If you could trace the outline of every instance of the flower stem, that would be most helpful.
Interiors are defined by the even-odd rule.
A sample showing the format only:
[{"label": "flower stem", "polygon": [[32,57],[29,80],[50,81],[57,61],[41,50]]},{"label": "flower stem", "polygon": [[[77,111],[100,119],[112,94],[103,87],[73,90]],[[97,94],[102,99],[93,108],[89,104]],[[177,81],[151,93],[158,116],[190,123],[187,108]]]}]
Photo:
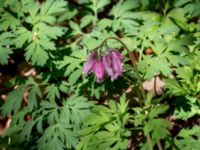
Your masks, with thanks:
[{"label": "flower stem", "polygon": [[147,98],[146,97],[144,90],[142,86],[142,79],[138,70],[137,71],[137,66],[136,64],[137,62],[135,58],[126,45],[126,44],[119,39],[115,37],[109,37],[105,39],[102,43],[102,44],[97,47],[98,48],[104,45],[104,43],[105,45],[107,41],[111,39],[118,41],[126,50],[131,60],[133,68],[134,73],[135,72],[137,80],[138,80],[138,82],[141,94],[141,98],[143,101]]}]

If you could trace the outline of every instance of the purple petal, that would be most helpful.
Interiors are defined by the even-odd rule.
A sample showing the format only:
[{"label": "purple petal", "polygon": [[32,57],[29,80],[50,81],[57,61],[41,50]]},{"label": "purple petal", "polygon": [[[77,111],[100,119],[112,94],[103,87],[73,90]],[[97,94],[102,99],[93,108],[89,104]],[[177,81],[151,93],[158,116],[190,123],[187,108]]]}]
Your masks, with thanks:
[{"label": "purple petal", "polygon": [[117,72],[115,73],[111,76],[109,77],[111,77],[111,81],[113,81],[118,78],[118,77],[122,74]]},{"label": "purple petal", "polygon": [[93,50],[89,55],[89,56],[86,62],[85,63],[83,71],[83,75],[84,74],[88,75],[89,74],[91,70],[94,65],[94,64],[97,60],[98,55],[97,50]]},{"label": "purple petal", "polygon": [[113,73],[112,63],[111,56],[112,55],[108,54],[104,56],[103,57],[103,64],[107,73],[109,76],[113,76],[114,72]]},{"label": "purple petal", "polygon": [[101,83],[103,81],[105,73],[104,65],[103,65],[102,61],[98,60],[94,63],[94,64],[93,68],[95,76],[96,76],[97,80],[97,82]]},{"label": "purple petal", "polygon": [[115,53],[117,57],[121,60],[123,59],[123,58],[122,54],[118,51],[117,50],[113,50],[112,53]]},{"label": "purple petal", "polygon": [[118,56],[115,52],[112,52],[112,59],[113,67],[116,73],[117,72],[122,72],[122,69],[121,62]]},{"label": "purple petal", "polygon": [[120,75],[122,74],[123,68],[122,67],[120,58],[119,58],[117,53],[116,52],[112,52],[112,57],[113,69],[115,73],[113,77],[113,79],[115,79]]}]

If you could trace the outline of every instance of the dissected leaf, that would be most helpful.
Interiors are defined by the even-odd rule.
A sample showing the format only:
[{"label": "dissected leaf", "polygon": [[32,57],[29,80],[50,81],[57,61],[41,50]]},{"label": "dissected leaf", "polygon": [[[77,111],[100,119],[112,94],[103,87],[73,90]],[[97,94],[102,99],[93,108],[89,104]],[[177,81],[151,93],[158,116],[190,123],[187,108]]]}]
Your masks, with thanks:
[{"label": "dissected leaf", "polygon": [[16,89],[12,91],[9,93],[7,98],[6,101],[2,107],[2,112],[4,116],[8,115],[9,114],[14,113],[14,114],[18,112],[21,107],[24,93],[26,90],[25,86],[23,85],[20,86]]}]

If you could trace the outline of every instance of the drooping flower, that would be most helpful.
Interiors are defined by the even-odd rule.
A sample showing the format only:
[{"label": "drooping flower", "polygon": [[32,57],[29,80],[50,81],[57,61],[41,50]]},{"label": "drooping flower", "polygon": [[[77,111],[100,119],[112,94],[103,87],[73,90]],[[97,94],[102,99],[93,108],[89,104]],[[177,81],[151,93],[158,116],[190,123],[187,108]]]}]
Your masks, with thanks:
[{"label": "drooping flower", "polygon": [[112,51],[112,58],[113,68],[115,73],[114,78],[115,79],[120,75],[121,75],[123,71],[122,64],[121,66],[122,55],[117,51]]},{"label": "drooping flower", "polygon": [[104,55],[103,58],[103,64],[107,73],[109,76],[113,76],[114,74],[114,72],[112,66],[112,58],[110,54],[111,53]]},{"label": "drooping flower", "polygon": [[97,79],[98,84],[99,83],[103,82],[105,74],[105,69],[102,61],[101,60],[97,60],[94,64],[93,69],[95,75]]},{"label": "drooping flower", "polygon": [[122,74],[123,70],[121,63],[122,58],[122,54],[116,50],[114,49],[108,49],[104,55],[102,57],[102,54],[98,55],[98,53],[96,49],[90,53],[90,54],[84,66],[83,73],[84,74],[88,75],[91,71],[92,69],[97,79],[98,84],[99,83],[103,82],[104,79],[106,75],[110,76],[112,81],[116,79]]},{"label": "drooping flower", "polygon": [[103,56],[103,62],[105,69],[107,73],[111,78],[112,81],[118,78],[118,76],[120,76],[122,74],[123,70],[121,63],[122,57],[121,53],[116,50],[109,50],[107,54]]},{"label": "drooping flower", "polygon": [[89,56],[86,62],[85,63],[83,71],[83,75],[84,74],[88,75],[92,69],[95,63],[98,59],[98,53],[96,49],[92,51]]}]

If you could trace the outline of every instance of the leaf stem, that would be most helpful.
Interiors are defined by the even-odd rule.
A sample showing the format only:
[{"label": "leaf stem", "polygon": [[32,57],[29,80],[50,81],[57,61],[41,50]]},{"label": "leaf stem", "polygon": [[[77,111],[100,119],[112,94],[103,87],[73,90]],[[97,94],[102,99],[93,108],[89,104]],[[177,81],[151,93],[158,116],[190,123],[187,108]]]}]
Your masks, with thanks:
[{"label": "leaf stem", "polygon": [[149,150],[153,150],[152,141],[150,136],[149,133],[148,133],[146,137],[147,137],[147,141]]},{"label": "leaf stem", "polygon": [[157,145],[159,150],[163,150],[162,146],[159,139],[157,141]]}]

